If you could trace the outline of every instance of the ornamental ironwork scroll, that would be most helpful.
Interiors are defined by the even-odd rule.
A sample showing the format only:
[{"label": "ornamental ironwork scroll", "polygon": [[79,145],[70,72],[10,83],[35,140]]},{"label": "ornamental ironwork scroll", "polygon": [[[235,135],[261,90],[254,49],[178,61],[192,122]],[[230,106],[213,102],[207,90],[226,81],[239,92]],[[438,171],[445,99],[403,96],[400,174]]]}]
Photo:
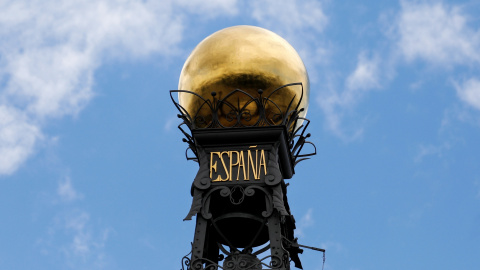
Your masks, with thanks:
[{"label": "ornamental ironwork scroll", "polygon": [[[191,132],[193,130],[227,128],[257,127],[266,126],[287,126],[289,147],[291,152],[293,161],[295,165],[307,159],[311,156],[316,155],[316,148],[314,144],[306,140],[311,136],[310,133],[305,133],[310,121],[306,118],[298,116],[305,108],[297,108],[303,98],[303,87],[302,83],[290,83],[282,86],[272,91],[269,95],[265,96],[263,90],[257,90],[258,96],[254,96],[240,89],[236,89],[229,93],[224,98],[217,98],[217,92],[211,92],[211,99],[203,97],[194,92],[186,90],[170,90],[170,96],[172,101],[180,113],[176,115],[184,121],[178,127],[185,137],[183,141],[188,144],[186,155],[187,160],[193,160],[198,162],[198,153]],[[286,108],[282,109],[271,96],[282,95],[282,91],[290,87],[301,87],[301,94],[298,103],[294,107],[295,95],[291,100]],[[194,112],[188,112],[173,96],[180,93],[194,96],[199,104],[198,109]],[[305,145],[310,145],[314,150],[307,153],[301,153]],[[195,156],[189,156],[188,151],[192,152]],[[190,132],[188,132],[182,127],[186,126]],[[252,111],[254,111],[255,119],[252,119],[253,115]],[[243,102],[238,102],[241,96]]]},{"label": "ornamental ironwork scroll", "polygon": [[[193,216],[197,216],[196,227],[191,252],[182,259],[182,270],[255,270],[268,269],[289,270],[291,259],[297,268],[302,268],[298,255],[304,246],[298,244],[294,236],[295,220],[290,212],[286,194],[287,188],[284,179],[288,179],[293,175],[296,164],[316,154],[315,145],[307,140],[310,136],[306,131],[310,121],[300,115],[304,109],[298,107],[303,97],[303,84],[293,83],[279,87],[267,95],[262,90],[258,90],[256,96],[240,89],[234,90],[222,97],[217,97],[217,92],[211,92],[211,97],[207,98],[186,90],[170,90],[170,96],[179,113],[178,117],[184,121],[178,127],[184,136],[183,141],[187,143],[186,157],[199,163],[199,169],[194,179],[191,190],[192,200],[191,208],[184,220],[191,220]],[[293,97],[284,108],[276,104],[275,99],[288,87],[301,87],[300,98]],[[173,96],[180,94],[194,96],[196,111],[187,111]],[[226,145],[216,142],[216,138],[229,135]],[[311,147],[311,152],[302,153],[307,145]],[[257,139],[253,133],[263,136],[263,140]],[[218,264],[223,260],[223,265]]]}]

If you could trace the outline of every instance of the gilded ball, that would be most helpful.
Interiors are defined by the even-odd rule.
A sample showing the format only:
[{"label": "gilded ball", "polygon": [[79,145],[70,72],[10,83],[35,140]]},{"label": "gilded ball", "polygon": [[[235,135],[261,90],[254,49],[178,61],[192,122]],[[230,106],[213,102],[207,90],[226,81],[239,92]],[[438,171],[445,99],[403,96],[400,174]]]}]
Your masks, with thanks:
[{"label": "gilded ball", "polygon": [[[309,78],[304,64],[297,52],[285,39],[270,31],[259,27],[243,25],[226,28],[218,31],[207,37],[196,46],[184,64],[179,81],[178,90],[190,90],[206,99],[221,99],[235,89],[240,89],[255,97],[266,97],[274,90],[284,85],[292,83],[303,83],[303,97],[301,87],[297,85],[288,87],[270,96],[281,111],[285,112],[293,98],[293,107],[304,108],[300,115],[305,116],[307,110],[309,98]],[[192,116],[210,113],[200,100],[193,95],[179,92],[179,103]],[[245,107],[251,116],[249,121],[253,124],[258,118],[258,112],[253,104],[249,104],[246,96],[237,95],[235,102]],[[222,125],[228,126],[228,122],[223,121]],[[226,111],[218,113],[229,114]],[[216,93],[214,98],[212,92]]]}]

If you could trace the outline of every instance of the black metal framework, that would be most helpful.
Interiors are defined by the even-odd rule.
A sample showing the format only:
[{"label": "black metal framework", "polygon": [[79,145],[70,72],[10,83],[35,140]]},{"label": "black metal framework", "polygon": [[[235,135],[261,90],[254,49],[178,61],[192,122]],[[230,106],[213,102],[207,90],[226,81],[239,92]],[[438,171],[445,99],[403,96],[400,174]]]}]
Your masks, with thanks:
[{"label": "black metal framework", "polygon": [[[190,220],[196,215],[196,225],[191,252],[182,259],[182,270],[243,270],[272,269],[285,270],[290,269],[290,261],[294,262],[296,267],[303,268],[297,255],[303,252],[302,247],[323,251],[325,250],[299,245],[294,235],[295,220],[290,210],[286,195],[288,186],[284,180],[293,177],[295,165],[317,153],[313,143],[306,140],[311,135],[305,133],[310,121],[298,115],[303,109],[293,105],[295,96],[284,110],[272,100],[272,95],[278,94],[288,86],[302,86],[300,101],[303,97],[303,87],[301,83],[292,83],[278,88],[264,98],[262,89],[257,91],[259,96],[255,97],[239,89],[233,91],[221,99],[216,99],[216,93],[212,92],[212,99],[206,99],[195,93],[184,90],[171,90],[170,94],[174,104],[180,112],[179,116],[183,121],[178,127],[186,138],[182,140],[188,144],[186,158],[198,162],[200,167],[192,185],[191,193],[193,198],[190,210],[184,220]],[[255,181],[239,180],[212,181],[211,171],[212,153],[234,148],[235,152],[246,151],[252,147],[265,152],[265,174],[260,174]],[[178,93],[194,95],[200,103],[199,110],[191,114],[174,99],[173,95]],[[313,152],[305,154],[301,153],[306,144],[313,146]],[[238,95],[248,97],[242,106],[238,101]],[[195,156],[188,156],[189,149]],[[252,107],[256,112],[254,116],[251,111]],[[189,133],[182,126],[188,126]],[[237,153],[237,164],[240,159]]]},{"label": "black metal framework", "polygon": [[[198,156],[193,138],[182,127],[183,125],[187,126],[191,134],[192,130],[255,127],[280,126],[287,126],[287,139],[293,162],[295,165],[301,161],[306,160],[310,156],[316,155],[316,149],[314,144],[306,140],[312,135],[305,132],[310,122],[307,118],[298,116],[305,108],[298,108],[304,96],[302,83],[291,83],[279,87],[266,96],[263,96],[263,90],[259,89],[257,98],[245,91],[238,89],[234,90],[221,99],[216,98],[216,92],[211,92],[212,99],[205,98],[193,92],[185,90],[170,90],[170,96],[172,101],[180,113],[178,115],[183,121],[178,127],[185,136],[184,141],[188,143],[187,151],[190,150],[194,153],[195,157],[190,157],[186,154],[187,160],[193,160],[198,161]],[[301,93],[297,106],[293,104],[295,97],[292,98],[287,107],[283,110],[272,98],[272,96],[281,95],[283,90],[293,86],[301,87]],[[200,104],[197,111],[191,114],[186,109],[176,101],[173,95],[180,93],[187,94],[195,96]],[[300,154],[305,144],[313,146],[314,150],[312,153]],[[238,101],[238,96],[244,96],[249,100],[241,105]],[[256,121],[252,121],[252,104],[254,109],[258,111]],[[301,121],[306,124],[298,125]]]}]

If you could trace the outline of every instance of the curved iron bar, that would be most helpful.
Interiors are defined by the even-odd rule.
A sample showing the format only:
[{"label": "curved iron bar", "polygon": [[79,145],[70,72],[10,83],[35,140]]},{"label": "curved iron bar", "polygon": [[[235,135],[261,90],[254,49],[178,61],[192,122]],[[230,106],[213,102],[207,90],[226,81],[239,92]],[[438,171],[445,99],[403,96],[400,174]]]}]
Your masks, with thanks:
[{"label": "curved iron bar", "polygon": [[252,249],[253,246],[255,242],[260,235],[261,232],[263,228],[266,224],[267,222],[267,218],[264,218],[255,235],[250,242],[244,249],[244,251],[247,250]]},{"label": "curved iron bar", "polygon": [[[230,242],[221,231],[218,227],[216,223],[217,220],[211,218],[213,217],[212,213],[208,211],[208,207],[204,207],[209,200],[213,193],[219,191],[221,197],[229,197],[231,203],[235,205],[241,204],[243,201],[245,196],[250,197],[255,195],[255,190],[259,190],[263,192],[265,196],[266,202],[266,209],[261,214],[263,218],[262,223],[252,242],[249,246],[253,245],[253,243],[260,234],[260,230],[262,229],[266,222],[266,218],[272,215],[274,208],[272,207],[273,203],[273,199],[271,194],[264,188],[260,186],[249,186],[245,188],[238,186],[228,187],[224,186],[221,186],[210,189],[203,197],[202,200],[201,215],[206,219],[211,221],[213,226],[217,232],[219,236],[223,239],[228,246],[234,250],[237,250]],[[237,201],[232,197],[235,192],[241,192],[241,199]]]},{"label": "curved iron bar", "polygon": [[[261,259],[260,260],[261,264],[269,269],[278,269],[282,268],[285,263],[283,259],[278,256],[274,255],[269,255]],[[269,258],[271,258],[269,263],[267,264],[263,262],[265,260]]]},{"label": "curved iron bar", "polygon": [[[216,92],[211,92],[212,98],[210,99],[205,98],[196,93],[186,90],[170,90],[170,96],[172,101],[180,114],[177,116],[184,121],[178,127],[185,137],[184,141],[188,144],[186,155],[187,160],[193,160],[198,162],[198,157],[195,142],[191,135],[181,127],[185,124],[191,131],[197,129],[220,128],[236,128],[266,126],[285,126],[287,129],[288,145],[290,149],[292,161],[295,165],[304,160],[305,158],[316,154],[316,147],[312,142],[306,141],[310,134],[305,135],[306,130],[309,125],[310,121],[299,115],[305,108],[299,108],[300,104],[304,97],[304,89],[302,83],[297,82],[284,85],[275,89],[266,96],[263,96],[263,90],[258,90],[259,97],[256,97],[241,89],[235,89],[222,98],[216,99]],[[282,111],[279,105],[275,103],[273,96],[283,89],[292,86],[301,86],[301,93],[298,104],[293,109],[296,94],[289,103],[285,111]],[[201,105],[192,116],[189,112],[174,99],[173,94],[180,93],[191,94],[200,99]],[[254,102],[258,113],[258,119],[253,123],[248,123],[252,118],[252,113],[247,108]],[[304,144],[310,144],[314,147],[314,151],[306,154],[301,154]],[[248,97],[248,101],[244,104],[240,106],[238,94]],[[206,109],[210,111],[206,117],[199,114]],[[225,126],[225,122],[220,121],[219,117],[223,117],[230,124]],[[192,151],[195,157],[187,155],[188,148]],[[230,99],[237,95],[237,104]],[[296,127],[300,120],[306,123]],[[271,110],[267,116],[267,108],[270,106]],[[231,111],[225,112],[224,107]]]},{"label": "curved iron bar", "polygon": [[[190,265],[197,265],[195,264],[202,266],[202,267],[197,270],[211,270],[224,269],[224,268],[213,261],[210,260],[206,258],[197,258],[190,263]],[[206,262],[210,263],[210,265],[203,269],[203,263]],[[191,270],[191,268],[187,268],[187,270]]]},{"label": "curved iron bar", "polygon": [[[259,262],[250,265],[245,261],[240,259],[236,261],[229,261],[226,266],[222,266],[215,262],[209,259],[205,258],[197,258],[192,261],[186,256],[182,259],[182,270],[191,270],[193,269],[192,266],[197,265],[202,267],[197,270],[216,270],[220,269],[243,270],[256,269],[260,265],[264,266],[268,269],[272,269],[273,270],[278,269],[282,269],[287,262],[283,259],[278,256],[274,255],[269,255],[259,260]],[[210,264],[203,269],[203,263],[208,263]],[[270,262],[266,262],[264,261],[270,258]],[[185,269],[184,265],[188,267]]]},{"label": "curved iron bar", "polygon": [[[264,90],[258,90],[259,96],[258,98],[253,96],[247,92],[240,89],[236,89],[231,92],[221,99],[215,99],[216,93],[212,92],[213,100],[203,98],[203,97],[196,93],[186,90],[171,90],[170,95],[173,102],[176,107],[181,114],[181,117],[190,129],[219,128],[241,127],[254,126],[259,126],[265,123],[270,126],[274,126],[283,125],[287,123],[292,123],[298,115],[298,107],[300,103],[291,112],[290,109],[296,96],[293,97],[284,113],[271,97],[272,95],[289,86],[298,85],[302,87],[300,101],[301,102],[303,95],[303,87],[302,83],[290,83],[273,90],[266,98],[262,96]],[[193,116],[188,113],[186,109],[177,102],[173,97],[173,93],[184,93],[191,94],[199,98],[203,101],[200,107]],[[219,111],[222,105],[228,106],[231,110],[231,112],[236,112],[238,122],[231,126],[224,126],[218,121]],[[242,124],[242,114],[246,112],[246,107],[255,102],[260,113],[259,119],[254,123],[248,125]],[[282,114],[282,121],[278,124],[272,123],[266,118],[265,111],[266,104],[272,104]],[[200,111],[205,107],[203,106],[208,106],[211,112],[212,119],[209,125],[202,127],[197,126],[196,120],[199,116]],[[241,108],[238,103],[237,107],[227,100],[236,94],[242,94],[248,97],[249,99]],[[286,116],[293,116],[292,119],[286,119]],[[294,110],[294,114],[290,113]],[[225,114],[228,116],[230,112]]]},{"label": "curved iron bar", "polygon": [[216,223],[216,222],[213,218],[211,221],[213,226],[217,233],[224,241],[230,248],[232,250],[235,252],[238,252],[238,249],[235,247],[233,245],[226,236],[225,236]]},{"label": "curved iron bar", "polygon": [[[262,108],[261,104],[258,100],[258,98],[256,98],[248,93],[240,89],[235,89],[224,97],[223,99],[219,100],[218,101],[218,107],[219,109],[221,104],[226,104],[232,109],[230,112],[234,111],[238,111],[237,116],[237,123],[232,126],[243,127],[246,126],[241,124],[241,116],[244,112],[244,111],[247,107],[247,106],[253,102],[255,102],[257,106],[258,109]],[[251,99],[247,102],[240,108],[239,103],[236,109],[229,101],[228,103],[227,99],[238,93],[243,94],[249,97]],[[259,124],[260,118],[259,119],[256,123],[252,124],[252,126],[256,126]],[[217,124],[224,128],[228,128],[224,126],[220,123],[220,122]]]},{"label": "curved iron bar", "polygon": [[222,244],[217,242],[217,246],[219,247],[219,251],[220,249],[224,254],[228,256],[232,254],[226,250],[223,246]]},{"label": "curved iron bar", "polygon": [[251,185],[253,186],[249,186],[244,190],[246,195],[249,196],[253,196],[255,192],[255,189],[261,190],[265,195],[265,198],[269,201],[267,202],[266,203],[266,210],[264,211],[262,211],[262,216],[265,217],[265,218],[270,216],[273,212],[273,207],[270,207],[273,205],[273,201],[272,196],[265,188],[259,186],[255,186]]},{"label": "curved iron bar", "polygon": [[220,190],[220,195],[223,197],[225,197],[230,195],[231,191],[228,187],[224,186],[220,186],[213,188],[206,193],[203,197],[202,200],[202,208],[201,213],[204,218],[207,219],[207,220],[212,218],[212,213],[208,212],[206,211],[208,211],[207,207],[203,207],[204,206],[206,201],[209,200],[212,193],[218,190]]},{"label": "curved iron bar", "polygon": [[[188,254],[183,257],[181,261],[182,263],[182,268],[181,270],[188,270],[190,269],[191,261],[190,257],[189,256],[192,252],[191,250]],[[185,268],[186,266],[186,269]]]},{"label": "curved iron bar", "polygon": [[[267,200],[266,205],[266,210],[262,212],[262,217],[269,217],[273,213],[273,209],[274,208],[270,207],[273,203],[272,195],[264,188],[260,186],[249,186],[245,188],[238,186],[234,186],[230,188],[225,186],[218,186],[210,190],[203,196],[202,201],[202,208],[201,212],[202,216],[206,219],[212,219],[212,213],[208,212],[207,208],[203,206],[210,197],[215,191],[220,191],[220,194],[223,198],[228,196],[231,202],[236,205],[242,203],[244,196],[253,196],[255,193],[255,189],[262,191],[264,193]],[[242,193],[242,197],[241,201],[236,202],[232,202],[233,198],[232,199],[232,194],[237,191]]]},{"label": "curved iron bar", "polygon": [[270,244],[269,244],[264,247],[252,253],[252,254],[256,256],[263,253],[264,252],[270,249],[271,245],[270,247]]}]

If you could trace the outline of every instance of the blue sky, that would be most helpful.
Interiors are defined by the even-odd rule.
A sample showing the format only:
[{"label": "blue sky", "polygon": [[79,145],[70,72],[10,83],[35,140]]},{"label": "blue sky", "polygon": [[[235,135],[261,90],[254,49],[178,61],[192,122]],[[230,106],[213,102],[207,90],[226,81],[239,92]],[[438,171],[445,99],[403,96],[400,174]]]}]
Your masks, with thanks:
[{"label": "blue sky", "polygon": [[[193,235],[194,221],[182,221],[191,203],[189,189],[198,165],[184,159],[185,146],[176,127],[179,123],[167,90],[176,89],[182,65],[193,48],[206,36],[225,27],[242,24],[255,25],[274,31],[290,42],[304,59],[311,81],[311,100],[307,117],[312,121],[310,129],[319,154],[298,166],[289,190],[289,201],[297,223],[300,244],[327,248],[326,270],[425,269],[480,269],[480,3],[476,1],[250,1],[222,0],[139,1],[127,0],[67,1],[1,0],[0,9],[0,269],[180,269],[180,260],[188,251]],[[321,254],[306,250],[301,257],[305,269],[322,269]]]}]

